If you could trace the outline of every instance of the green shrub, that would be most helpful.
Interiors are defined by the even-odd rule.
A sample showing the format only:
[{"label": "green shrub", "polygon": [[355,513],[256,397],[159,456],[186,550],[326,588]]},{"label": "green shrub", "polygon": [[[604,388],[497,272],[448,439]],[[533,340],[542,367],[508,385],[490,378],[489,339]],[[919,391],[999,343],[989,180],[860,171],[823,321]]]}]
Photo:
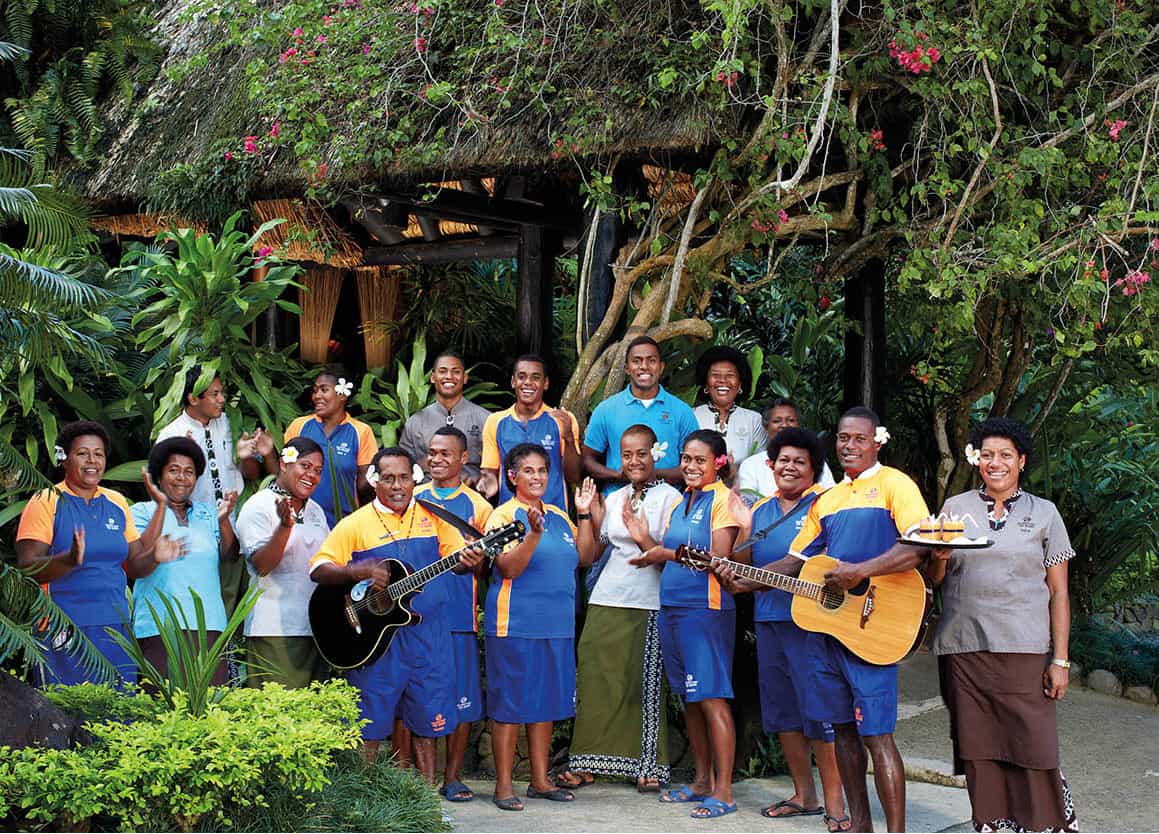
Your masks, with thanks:
[{"label": "green shrub", "polygon": [[84,683],[71,686],[50,685],[44,688],[43,694],[58,707],[64,711],[89,721],[120,721],[125,722],[151,719],[167,708],[163,702],[148,694],[135,690],[124,692],[119,691],[109,684]]},{"label": "green shrub", "polygon": [[[160,712],[146,721],[144,707],[112,707],[119,719],[136,709],[141,719],[130,723],[108,720],[86,725],[97,741],[91,746],[72,750],[0,749],[0,817],[20,825],[89,823],[99,828],[191,831],[201,825],[225,829],[236,825],[230,815],[268,806],[268,795],[283,792],[302,799],[327,787],[334,770],[334,754],[360,745],[357,692],[343,681],[332,681],[302,690],[287,690],[273,683],[259,689],[231,689],[219,703],[208,706],[203,716],[192,716],[183,709]],[[105,696],[95,688],[73,700],[91,711]]]},{"label": "green shrub", "polygon": [[1156,688],[1159,684],[1159,642],[1144,640],[1126,631],[1111,629],[1094,620],[1088,620],[1072,628],[1070,647],[1070,656],[1081,665],[1086,672],[1099,668],[1113,672],[1125,686],[1142,685]]}]

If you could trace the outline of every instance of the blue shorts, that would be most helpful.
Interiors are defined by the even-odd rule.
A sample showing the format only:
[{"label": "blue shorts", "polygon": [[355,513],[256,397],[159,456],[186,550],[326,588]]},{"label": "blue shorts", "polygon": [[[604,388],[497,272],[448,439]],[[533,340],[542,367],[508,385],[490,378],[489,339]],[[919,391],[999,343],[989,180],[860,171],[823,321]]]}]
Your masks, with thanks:
[{"label": "blue shorts", "polygon": [[856,723],[860,736],[873,736],[892,733],[896,725],[898,700],[898,678],[896,665],[881,666],[865,662],[847,650],[834,638],[818,633],[809,633],[806,647],[811,661],[810,697],[805,702],[806,718],[836,724]]},{"label": "blue shorts", "polygon": [[[38,677],[42,684],[74,685],[98,680],[95,676],[85,671],[78,654],[71,654],[62,648],[50,647],[46,653],[46,668]],[[137,679],[137,668],[126,653],[106,631],[106,625],[94,625],[77,627],[106,659],[116,667],[118,677],[112,684],[119,689],[126,683],[135,683]],[[134,639],[124,623],[107,625],[130,640]],[[65,640],[60,640],[61,647]]]},{"label": "blue shorts", "polygon": [[731,681],[736,615],[735,609],[719,610],[662,606],[659,616],[659,626],[661,649],[665,671],[671,689],[687,702],[696,702],[716,698],[732,699],[734,695]]},{"label": "blue shorts", "polygon": [[574,638],[527,638],[486,636],[487,679],[486,700],[488,716],[499,723],[526,724],[568,719],[575,715],[576,687],[576,672]]},{"label": "blue shorts", "polygon": [[803,732],[806,738],[834,742],[833,725],[804,718],[800,705],[809,700],[808,686],[810,661],[807,648],[808,633],[791,621],[783,622],[756,622],[756,628],[759,686],[763,729],[766,733]]},{"label": "blue shorts", "polygon": [[476,634],[471,632],[451,632],[453,647],[456,678],[455,700],[458,724],[471,723],[481,719],[485,716],[478,642]]},{"label": "blue shorts", "polygon": [[444,622],[425,622],[399,629],[390,647],[382,657],[370,665],[346,672],[347,681],[360,690],[360,715],[371,722],[361,730],[364,740],[377,741],[390,737],[396,712],[408,730],[419,737],[439,737],[450,734],[457,725],[455,669],[447,660],[452,654],[451,635]]}]

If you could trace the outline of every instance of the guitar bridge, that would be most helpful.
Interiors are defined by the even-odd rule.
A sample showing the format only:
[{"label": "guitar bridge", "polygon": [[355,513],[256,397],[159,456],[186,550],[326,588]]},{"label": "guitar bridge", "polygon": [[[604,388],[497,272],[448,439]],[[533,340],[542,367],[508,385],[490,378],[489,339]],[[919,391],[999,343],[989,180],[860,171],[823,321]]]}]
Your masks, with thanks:
[{"label": "guitar bridge", "polygon": [[358,634],[362,633],[360,622],[356,611],[354,608],[353,601],[349,593],[345,598],[345,603],[343,608],[344,614],[348,623],[354,631]]},{"label": "guitar bridge", "polygon": [[874,610],[875,604],[874,598],[875,594],[875,586],[871,585],[866,595],[860,620],[860,628],[865,629],[868,620]]}]

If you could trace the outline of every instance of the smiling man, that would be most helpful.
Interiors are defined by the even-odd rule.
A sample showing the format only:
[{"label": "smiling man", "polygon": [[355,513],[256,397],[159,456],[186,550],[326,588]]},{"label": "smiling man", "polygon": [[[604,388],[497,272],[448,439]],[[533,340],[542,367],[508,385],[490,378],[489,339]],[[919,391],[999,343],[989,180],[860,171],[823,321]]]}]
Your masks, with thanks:
[{"label": "smiling man", "polygon": [[629,387],[600,403],[593,412],[584,438],[583,461],[586,474],[601,482],[606,495],[629,481],[623,470],[620,449],[620,438],[629,427],[639,424],[647,426],[656,434],[660,456],[656,462],[656,476],[672,483],[682,485],[682,477],[678,466],[681,448],[685,438],[698,427],[693,411],[687,404],[664,389],[659,383],[665,367],[662,360],[658,343],[650,337],[640,336],[630,341],[625,358],[625,372],[629,379]]},{"label": "smiling man", "polygon": [[465,398],[463,392],[470,378],[461,357],[452,351],[444,351],[435,358],[430,374],[430,380],[437,400],[407,419],[398,444],[418,461],[426,473],[433,477],[427,455],[430,442],[437,430],[443,427],[454,427],[463,433],[467,442],[467,460],[463,467],[463,482],[472,487],[479,479],[482,454],[483,428],[491,412]]},{"label": "smiling man", "polygon": [[[361,691],[360,714],[370,722],[362,729],[366,757],[373,762],[382,740],[392,735],[396,712],[400,712],[404,726],[411,732],[416,765],[428,783],[435,783],[435,738],[451,734],[457,725],[454,670],[448,612],[453,580],[444,575],[427,582],[413,600],[413,610],[422,620],[401,629],[384,655],[372,663],[346,672],[347,680]],[[395,558],[415,572],[463,547],[461,534],[413,501],[414,481],[412,460],[402,448],[392,447],[377,451],[371,465],[375,499],[339,521],[310,562],[310,576],[320,584],[339,584],[369,580],[375,589],[385,589],[393,577],[381,561]],[[483,560],[481,549],[467,551],[455,573],[473,571]]]},{"label": "smiling man", "polygon": [[[917,549],[896,543],[898,536],[930,514],[916,484],[900,470],[880,465],[877,457],[887,437],[876,414],[866,407],[853,407],[842,416],[837,427],[836,448],[845,476],[841,482],[816,499],[788,552],[802,559],[824,552],[841,562],[826,578],[827,584],[844,590],[855,586],[866,578],[861,564],[879,558],[910,557]],[[838,765],[846,794],[852,826],[845,828],[846,819],[838,821],[838,830],[873,831],[865,777],[867,763],[866,748],[873,757],[875,781],[889,831],[905,831],[905,780],[903,763],[892,736],[897,716],[898,681],[896,665],[880,666],[862,661],[829,636],[811,632],[808,647],[811,698],[804,704],[807,719],[833,724]],[[767,567],[780,571],[779,562]]]},{"label": "smiling man", "polygon": [[544,360],[532,353],[516,358],[510,383],[516,397],[515,405],[489,416],[483,430],[482,475],[478,490],[489,499],[499,494],[499,504],[508,501],[513,495],[506,478],[499,479],[499,466],[515,446],[526,443],[542,446],[550,459],[549,480],[544,501],[566,510],[568,506],[567,483],[578,484],[581,478],[578,429],[574,415],[562,408],[548,408],[543,399],[550,384]]}]

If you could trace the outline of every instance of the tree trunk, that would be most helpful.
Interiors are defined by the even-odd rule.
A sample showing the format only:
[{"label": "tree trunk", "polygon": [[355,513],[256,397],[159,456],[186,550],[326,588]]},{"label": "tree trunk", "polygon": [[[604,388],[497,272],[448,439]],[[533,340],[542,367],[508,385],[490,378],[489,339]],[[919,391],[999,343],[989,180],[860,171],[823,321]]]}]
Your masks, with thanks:
[{"label": "tree trunk", "polygon": [[0,724],[0,746],[19,748],[31,746],[60,749],[91,743],[92,739],[88,732],[83,729],[81,721],[59,709],[40,692],[11,674],[0,674],[0,714],[5,718]]}]

